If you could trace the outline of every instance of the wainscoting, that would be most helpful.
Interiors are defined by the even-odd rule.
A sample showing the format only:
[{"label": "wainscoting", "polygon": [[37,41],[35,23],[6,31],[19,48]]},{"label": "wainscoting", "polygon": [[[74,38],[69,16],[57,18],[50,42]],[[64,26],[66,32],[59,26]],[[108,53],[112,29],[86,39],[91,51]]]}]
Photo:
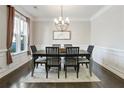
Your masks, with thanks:
[{"label": "wainscoting", "polygon": [[6,64],[6,49],[2,50],[0,50],[0,78],[1,78],[11,72],[18,68],[30,60],[31,60],[31,57],[29,56],[27,56],[27,52],[22,53],[15,55],[13,55],[12,59],[13,57],[13,63],[9,65]]},{"label": "wainscoting", "polygon": [[0,73],[3,67],[4,69],[6,66],[6,49],[2,49],[4,50],[0,50]]},{"label": "wainscoting", "polygon": [[95,62],[96,62],[107,69],[114,73],[120,77],[124,79],[124,71],[123,73],[124,69],[124,50],[120,50],[116,49],[108,48],[97,46],[95,46],[95,48],[93,52],[93,58]]}]

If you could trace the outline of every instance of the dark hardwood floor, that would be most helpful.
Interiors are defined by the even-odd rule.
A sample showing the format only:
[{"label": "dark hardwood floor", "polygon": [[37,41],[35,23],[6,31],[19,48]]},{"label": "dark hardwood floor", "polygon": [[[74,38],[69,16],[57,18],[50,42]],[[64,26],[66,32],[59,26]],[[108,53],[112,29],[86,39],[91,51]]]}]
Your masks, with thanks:
[{"label": "dark hardwood floor", "polygon": [[94,82],[90,83],[92,82],[78,83],[24,83],[20,82],[20,80],[30,73],[31,69],[31,62],[29,62],[27,63],[14,71],[0,79],[0,87],[3,88],[124,88],[124,80],[119,77],[106,69],[94,62],[93,67],[93,71],[96,75],[101,81],[102,82]]}]

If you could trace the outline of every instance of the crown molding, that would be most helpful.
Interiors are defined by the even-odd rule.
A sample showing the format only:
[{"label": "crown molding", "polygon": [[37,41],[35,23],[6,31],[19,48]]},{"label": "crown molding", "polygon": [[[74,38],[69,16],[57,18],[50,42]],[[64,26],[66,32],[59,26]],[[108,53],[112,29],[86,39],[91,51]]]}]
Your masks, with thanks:
[{"label": "crown molding", "polygon": [[13,5],[14,8],[21,13],[28,17],[32,20],[34,20],[34,17],[29,13],[22,7],[17,5]]},{"label": "crown molding", "polygon": [[105,12],[112,7],[112,5],[109,5],[105,6],[101,9],[95,14],[91,17],[90,21],[92,21],[96,18],[98,17]]}]

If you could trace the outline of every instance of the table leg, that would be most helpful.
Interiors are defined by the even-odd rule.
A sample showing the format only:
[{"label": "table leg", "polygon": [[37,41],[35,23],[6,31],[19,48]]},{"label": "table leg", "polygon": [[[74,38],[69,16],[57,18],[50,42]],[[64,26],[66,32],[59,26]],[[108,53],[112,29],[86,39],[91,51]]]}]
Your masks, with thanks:
[{"label": "table leg", "polygon": [[35,66],[35,59],[33,57],[32,67],[32,71],[31,76],[33,77]]},{"label": "table leg", "polygon": [[90,76],[92,76],[92,68],[93,60],[94,59],[90,58],[90,62],[89,67]]}]

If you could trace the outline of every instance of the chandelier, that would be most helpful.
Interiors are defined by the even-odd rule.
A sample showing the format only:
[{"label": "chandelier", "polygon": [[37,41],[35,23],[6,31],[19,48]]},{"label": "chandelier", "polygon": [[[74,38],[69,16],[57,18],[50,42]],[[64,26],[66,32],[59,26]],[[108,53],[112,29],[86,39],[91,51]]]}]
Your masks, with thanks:
[{"label": "chandelier", "polygon": [[70,23],[70,21],[68,17],[64,18],[63,15],[63,6],[60,6],[61,16],[57,18],[54,19],[54,22],[57,30],[60,31],[67,31]]}]

